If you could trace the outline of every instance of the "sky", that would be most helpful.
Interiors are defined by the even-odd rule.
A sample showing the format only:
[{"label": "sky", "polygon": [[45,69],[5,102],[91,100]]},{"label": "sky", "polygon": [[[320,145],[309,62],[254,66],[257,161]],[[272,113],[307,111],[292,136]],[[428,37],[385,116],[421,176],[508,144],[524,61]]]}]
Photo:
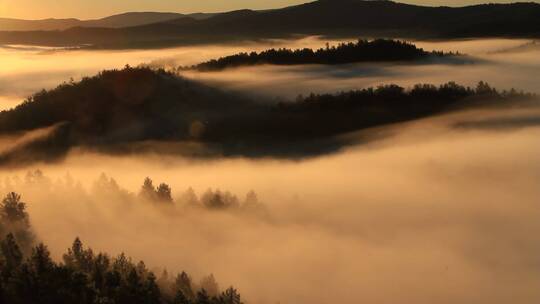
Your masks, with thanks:
[{"label": "sky", "polygon": [[[185,13],[200,12],[217,12],[244,8],[257,9],[277,8],[307,2],[311,0],[260,0],[256,1],[250,0],[0,0],[0,17],[13,18],[33,19],[56,18],[75,18],[86,19],[97,18],[128,11],[165,11]],[[404,2],[414,4],[438,6],[442,5],[451,6],[457,6],[489,2],[494,3],[507,3],[516,1],[492,0],[400,0]]]}]

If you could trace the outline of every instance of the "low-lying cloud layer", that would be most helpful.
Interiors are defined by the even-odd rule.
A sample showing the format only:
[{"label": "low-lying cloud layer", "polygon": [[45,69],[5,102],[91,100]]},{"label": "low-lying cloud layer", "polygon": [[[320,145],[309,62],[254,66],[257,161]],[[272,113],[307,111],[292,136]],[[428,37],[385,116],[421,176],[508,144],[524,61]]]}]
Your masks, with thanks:
[{"label": "low-lying cloud layer", "polygon": [[[122,187],[137,193],[145,176],[170,183],[177,199],[190,186],[201,194],[209,187],[228,190],[241,195],[254,188],[268,209],[269,218],[224,212],[185,212],[180,206],[178,212],[164,212],[145,205],[122,206],[112,198],[93,196],[80,198],[65,189],[49,192],[43,187],[19,189],[28,203],[32,221],[39,237],[49,245],[57,257],[77,234],[93,248],[114,253],[124,251],[154,267],[164,266],[175,271],[184,269],[198,276],[213,272],[221,285],[235,284],[250,303],[418,303],[534,303],[540,300],[540,257],[540,238],[533,231],[540,229],[540,216],[538,212],[540,147],[537,143],[540,128],[533,126],[500,129],[472,128],[462,129],[455,124],[474,121],[481,117],[488,119],[521,119],[539,111],[519,109],[511,112],[506,109],[475,111],[448,115],[380,130],[395,136],[334,155],[300,162],[238,159],[195,161],[172,157],[112,157],[74,151],[63,165],[45,165],[40,167],[54,182],[56,178],[65,179],[66,171],[88,190],[102,171],[113,176]],[[24,176],[23,171],[2,174]]]},{"label": "low-lying cloud layer", "polygon": [[[186,73],[187,76],[213,83],[219,83],[230,89],[240,90],[250,94],[274,97],[295,97],[299,94],[355,89],[370,86],[376,86],[382,83],[395,83],[406,86],[421,82],[430,83],[442,83],[453,81],[473,86],[480,80],[486,81],[496,87],[509,89],[511,87],[533,92],[539,92],[534,78],[539,72],[540,67],[534,59],[538,56],[538,50],[534,49],[524,52],[497,53],[503,50],[509,50],[529,42],[525,40],[493,39],[433,42],[418,41],[414,43],[427,50],[457,51],[489,61],[472,65],[448,65],[443,62],[438,65],[373,65],[367,64],[339,66],[271,67],[248,68],[218,73]],[[48,89],[72,78],[76,80],[84,76],[92,75],[103,69],[120,68],[127,64],[134,66],[141,64],[149,64],[153,66],[173,67],[190,65],[239,52],[259,51],[271,48],[317,48],[324,47],[326,42],[337,44],[339,40],[327,40],[314,37],[297,40],[277,40],[231,46],[224,45],[185,47],[155,50],[103,51],[67,51],[51,49],[31,48],[18,46],[0,48],[0,62],[3,68],[0,72],[0,109],[7,109],[20,102],[30,95],[44,88]]]},{"label": "low-lying cloud layer", "polygon": [[[334,303],[497,304],[530,304],[540,302],[540,236],[539,187],[540,173],[539,110],[534,106],[520,109],[487,109],[457,113],[373,130],[366,133],[384,139],[349,148],[337,154],[300,161],[254,160],[239,158],[194,160],[157,154],[118,157],[99,155],[83,150],[74,151],[60,164],[45,164],[22,169],[1,169],[0,178],[18,176],[24,181],[25,171],[39,167],[52,180],[53,187],[33,186],[13,187],[17,182],[3,183],[0,191],[16,190],[22,194],[38,237],[50,246],[57,259],[77,236],[94,249],[117,253],[123,251],[137,259],[144,259],[149,267],[166,267],[172,271],[185,270],[199,277],[212,272],[223,287],[232,284],[240,290],[249,304],[303,303],[318,304]],[[463,66],[409,66],[363,65],[351,67],[264,67],[211,74],[194,73],[188,76],[257,95],[289,97],[314,91],[335,91],[393,82],[404,85],[420,82],[438,83],[454,80],[471,86],[484,79],[499,88],[515,88],[538,92],[536,80],[540,67],[534,60],[536,52],[490,53],[519,45],[525,41],[497,41],[446,43],[418,43],[426,48],[456,50],[480,57],[488,62]],[[0,78],[21,80],[1,82],[0,95],[35,91],[46,83],[57,84],[68,76],[79,77],[101,69],[153,61],[157,65],[184,65],[256,47],[247,46],[239,48],[216,47],[124,52],[94,52],[90,61],[86,52],[57,52],[40,54],[17,51],[6,55]],[[180,207],[174,212],[165,212],[146,205],[122,205],[117,198],[98,195],[91,190],[93,183],[103,172],[117,180],[121,187],[136,193],[146,176],[169,183],[176,199],[191,185],[199,195],[211,186],[241,195],[253,189],[268,209],[268,216],[204,211],[187,212]],[[1,149],[14,149],[17,145],[12,138],[0,139]],[[47,134],[47,129],[21,137],[30,140]],[[32,78],[41,73],[44,82],[33,82]],[[346,136],[365,139],[366,132]]]},{"label": "low-lying cloud layer", "polygon": [[310,66],[292,66],[284,67],[268,66],[243,68],[222,72],[198,73],[190,72],[185,75],[202,81],[218,84],[231,89],[258,95],[289,98],[302,94],[341,91],[392,83],[407,87],[420,83],[428,83],[439,84],[453,81],[473,87],[480,81],[485,81],[498,88],[507,90],[513,88],[526,91],[539,93],[535,77],[540,73],[540,66],[535,59],[540,53],[538,49],[531,49],[527,51],[521,51],[500,53],[496,52],[510,49],[528,42],[523,40],[471,40],[454,42],[415,42],[418,46],[428,50],[440,50],[464,53],[476,58],[478,62],[467,64],[452,64],[442,61],[438,64],[355,64],[331,66],[314,65]]},{"label": "low-lying cloud layer", "polygon": [[[295,48],[312,47],[322,47],[324,42],[315,38],[309,38],[292,41],[278,40],[266,41],[259,43],[247,43],[239,46],[225,45],[186,47],[152,50],[99,51],[68,50],[19,46],[0,46],[0,62],[2,66],[0,73],[0,110],[12,107],[16,99],[19,103],[32,94],[44,88],[49,89],[72,78],[76,80],[84,76],[93,75],[104,69],[121,68],[128,64],[134,66],[142,64],[149,64],[153,66],[181,66],[194,64],[217,57],[244,51],[261,50],[271,47],[291,47]],[[330,41],[331,44],[337,41]]]}]

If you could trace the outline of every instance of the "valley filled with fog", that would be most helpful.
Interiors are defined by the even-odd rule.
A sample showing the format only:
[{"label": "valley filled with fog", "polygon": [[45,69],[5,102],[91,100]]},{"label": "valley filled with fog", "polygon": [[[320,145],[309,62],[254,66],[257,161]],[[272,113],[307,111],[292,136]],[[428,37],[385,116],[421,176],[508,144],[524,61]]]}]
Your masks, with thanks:
[{"label": "valley filled with fog", "polygon": [[[455,303],[530,304],[532,299],[540,299],[540,236],[534,232],[540,230],[540,108],[537,99],[525,103],[460,109],[414,120],[383,125],[339,135],[347,144],[331,152],[297,158],[252,157],[235,155],[198,158],[148,151],[144,153],[106,154],[80,147],[74,148],[59,162],[40,162],[0,168],[0,194],[15,190],[27,204],[36,237],[48,244],[54,258],[59,259],[77,235],[90,247],[115,254],[125,252],[160,272],[164,267],[173,272],[188,270],[197,280],[212,272],[223,288],[233,285],[241,291],[246,303],[274,304],[279,303]],[[294,101],[298,95],[333,93],[395,83],[407,89],[418,83],[442,84],[451,81],[474,88],[482,80],[497,89],[539,93],[540,46],[524,39],[489,39],[454,41],[414,41],[419,48],[463,53],[474,59],[469,64],[445,60],[422,63],[362,63],[342,65],[254,66],[215,72],[180,71],[183,77],[265,102]],[[240,52],[273,48],[325,48],[325,38],[307,38],[298,40],[278,40],[232,46],[204,46],[149,50],[111,51],[68,50],[15,46],[0,48],[0,109],[12,108],[33,93],[106,70],[142,65],[169,70]],[[134,202],[146,177],[170,185],[175,204],[166,208]],[[217,210],[189,207],[186,195],[194,193],[200,202],[209,189],[225,192],[239,206]],[[0,154],[38,134],[0,136]],[[250,191],[256,192],[258,209],[243,208],[245,198]],[[100,184],[100,175],[115,179],[113,190]]]},{"label": "valley filled with fog", "polygon": [[[298,94],[327,93],[392,83],[407,87],[419,83],[437,84],[454,81],[463,85],[475,86],[482,79],[498,89],[509,89],[513,87],[530,92],[538,92],[535,77],[540,69],[540,64],[536,58],[540,52],[540,47],[530,48],[523,47],[532,41],[523,39],[485,39],[475,40],[429,42],[415,41],[416,45],[427,50],[438,50],[463,53],[479,59],[475,64],[464,67],[458,64],[448,64],[444,62],[427,65],[355,64],[332,66],[295,66],[275,67],[269,66],[249,67],[217,73],[184,72],[183,76],[271,100],[277,98],[295,98]],[[185,47],[151,50],[128,50],[106,51],[68,50],[27,46],[0,47],[0,62],[2,66],[0,73],[0,109],[7,109],[21,102],[27,97],[43,88],[48,89],[56,87],[60,83],[95,74],[104,69],[122,68],[127,64],[134,66],[145,64],[155,67],[173,68],[195,64],[207,60],[241,52],[259,51],[269,48],[324,48],[326,43],[334,45],[342,41],[350,41],[355,39],[331,40],[314,37],[295,40],[276,40],[230,46],[225,45]]]},{"label": "valley filled with fog", "polygon": [[[377,132],[390,132],[387,138],[372,144],[351,148],[334,155],[301,161],[251,160],[242,158],[206,161],[193,161],[172,157],[163,159],[157,156],[119,158],[74,151],[63,164],[34,166],[45,172],[45,184],[26,179],[28,168],[1,172],[3,177],[19,177],[6,180],[5,189],[23,193],[37,235],[50,246],[53,256],[58,258],[76,234],[93,248],[115,254],[125,252],[156,267],[166,267],[170,271],[187,270],[198,278],[212,272],[223,286],[233,285],[243,291],[244,298],[253,303],[326,303],[331,300],[354,304],[359,298],[369,302],[464,303],[484,302],[504,303],[520,295],[524,304],[531,298],[538,298],[539,238],[533,231],[539,230],[540,215],[538,211],[540,147],[535,140],[540,134],[539,127],[456,127],[457,123],[476,122],[479,114],[516,121],[540,112],[521,109],[511,113],[464,113],[420,121]],[[115,195],[100,192],[94,187],[102,172],[116,179],[121,188],[137,194],[146,175],[171,185],[176,203],[174,210],[161,210],[154,205],[126,204]],[[241,201],[252,188],[265,208],[264,212],[210,211],[186,209],[181,197],[190,186],[200,196],[209,188],[235,193]]]}]

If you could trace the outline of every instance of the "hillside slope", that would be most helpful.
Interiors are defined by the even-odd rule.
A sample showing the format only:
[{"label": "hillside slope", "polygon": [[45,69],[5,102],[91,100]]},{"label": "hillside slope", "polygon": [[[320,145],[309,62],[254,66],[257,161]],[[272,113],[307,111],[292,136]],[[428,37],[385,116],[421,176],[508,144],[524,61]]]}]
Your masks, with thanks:
[{"label": "hillside slope", "polygon": [[207,18],[183,17],[156,23],[115,29],[89,28],[78,27],[63,31],[35,32],[0,32],[0,43],[7,44],[74,45],[90,44],[101,48],[158,47],[185,44],[227,42],[236,40],[286,37],[297,34],[306,35],[375,36],[406,38],[460,38],[483,37],[540,37],[540,3],[488,4],[454,8],[446,7],[432,7],[411,5],[388,1],[334,0],[319,0],[314,2],[280,9],[265,11],[242,10],[219,14]]},{"label": "hillside slope", "polygon": [[185,15],[177,13],[145,12],[129,12],[115,15],[99,19],[85,20],[80,20],[75,18],[59,19],[26,20],[22,19],[6,18],[0,18],[0,31],[60,31],[75,27],[93,27],[116,28],[138,26],[169,21],[187,17],[200,20],[212,17],[214,14],[197,13]]},{"label": "hillside slope", "polygon": [[[264,103],[204,85],[161,70],[128,67],[122,70],[106,71],[77,83],[66,83],[52,90],[39,92],[21,105],[12,110],[0,112],[0,137],[25,135],[8,149],[0,148],[0,165],[14,162],[18,164],[58,158],[77,147],[111,153],[132,153],[148,151],[196,156],[211,155],[239,155],[253,157],[267,156],[294,158],[330,152],[352,143],[339,137],[347,133],[371,127],[415,119],[451,110],[457,107],[477,105],[480,100],[498,104],[532,96],[516,93],[500,94],[482,82],[476,90],[449,83],[441,86],[419,85],[409,90],[393,85],[334,94],[314,95],[283,103]],[[190,150],[177,148],[186,144],[200,149]]]}]

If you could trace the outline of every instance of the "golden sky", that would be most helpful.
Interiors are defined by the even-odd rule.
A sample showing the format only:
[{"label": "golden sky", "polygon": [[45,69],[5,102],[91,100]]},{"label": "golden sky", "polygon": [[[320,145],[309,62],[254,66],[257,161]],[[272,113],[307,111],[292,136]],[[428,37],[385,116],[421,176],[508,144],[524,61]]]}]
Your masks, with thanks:
[{"label": "golden sky", "polygon": [[[0,17],[34,19],[51,18],[65,18],[72,17],[85,19],[102,17],[117,13],[129,11],[166,11],[187,13],[192,12],[214,12],[246,8],[257,9],[274,8],[311,1],[309,0],[188,0],[0,0]],[[444,5],[455,6],[479,3],[492,2],[504,3],[514,1],[494,0],[401,0],[398,2],[426,5]]]}]

